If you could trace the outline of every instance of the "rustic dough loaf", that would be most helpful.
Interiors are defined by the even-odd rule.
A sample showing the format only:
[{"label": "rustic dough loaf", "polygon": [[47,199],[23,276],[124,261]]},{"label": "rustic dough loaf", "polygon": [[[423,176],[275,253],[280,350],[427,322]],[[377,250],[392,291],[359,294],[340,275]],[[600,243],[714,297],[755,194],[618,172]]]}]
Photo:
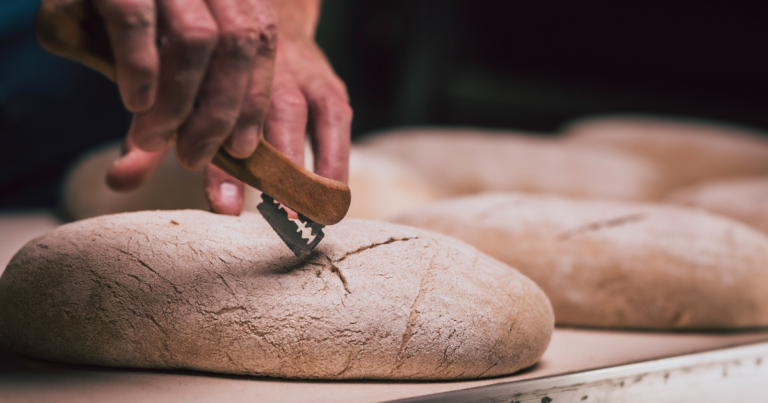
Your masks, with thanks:
[{"label": "rustic dough loaf", "polygon": [[350,158],[349,186],[353,195],[349,211],[347,216],[351,218],[376,219],[385,219],[411,210],[438,200],[441,193],[430,183],[407,165],[380,154],[353,147]]},{"label": "rustic dough loaf", "polygon": [[205,196],[202,172],[192,172],[184,170],[176,161],[175,151],[170,151],[144,185],[137,189],[127,192],[117,192],[109,188],[105,181],[106,174],[112,164],[120,155],[119,145],[113,144],[96,149],[84,155],[73,165],[65,179],[62,198],[63,210],[69,218],[76,220],[121,212],[162,209],[209,209]]},{"label": "rustic dough loaf", "polygon": [[55,361],[128,367],[189,369],[275,377],[328,379],[464,379],[508,374],[536,363],[550,340],[554,319],[547,297],[533,282],[506,265],[457,240],[423,230],[381,222],[350,220],[326,228],[326,237],[309,258],[297,260],[258,214],[247,213],[240,217],[227,217],[199,211],[157,211],[104,216],[65,225],[31,242],[18,252],[0,279],[0,333],[18,353]]},{"label": "rustic dough loaf", "polygon": [[645,200],[659,198],[660,186],[665,183],[660,171],[653,163],[620,151],[593,148],[567,144],[559,140],[511,133],[461,129],[412,129],[387,132],[373,136],[362,144],[367,149],[384,154],[409,164],[448,195],[472,194],[487,191],[516,191],[534,193],[548,193],[587,198],[602,198],[626,200]]},{"label": "rustic dough loaf", "polygon": [[566,133],[566,139],[571,143],[611,148],[630,152],[656,162],[664,170],[667,181],[666,188],[670,190],[705,180],[768,173],[768,141],[762,138],[766,134],[734,126],[711,122],[654,118],[648,117],[613,117],[582,120],[572,124]]},{"label": "rustic dough loaf", "polygon": [[397,218],[397,222],[438,231],[465,241],[494,257],[517,268],[544,289],[552,302],[558,325],[656,329],[721,329],[768,326],[768,239],[761,234],[734,221],[695,210],[672,206],[613,202],[569,200],[555,197],[506,194],[490,194],[441,202]]},{"label": "rustic dough loaf", "polygon": [[[119,154],[119,145],[113,145],[97,149],[85,155],[76,163],[67,176],[62,199],[64,212],[75,221],[101,215],[144,210],[189,209],[209,209],[205,196],[203,172],[189,172],[180,167],[173,151],[166,156],[146,184],[131,192],[117,192],[108,188],[104,179],[107,171]],[[353,194],[352,202],[347,218],[382,219],[423,205],[438,199],[440,194],[430,183],[407,166],[388,157],[353,147],[350,156],[349,186]],[[261,202],[259,190],[246,186],[244,205],[245,211],[256,211],[256,206]],[[308,169],[312,168],[312,153],[308,147],[305,154],[305,162]]]},{"label": "rustic dough loaf", "polygon": [[708,211],[738,220],[768,235],[768,177],[755,177],[753,178],[743,178],[706,182],[687,188],[682,189],[670,195],[667,202],[688,206],[701,208]]}]

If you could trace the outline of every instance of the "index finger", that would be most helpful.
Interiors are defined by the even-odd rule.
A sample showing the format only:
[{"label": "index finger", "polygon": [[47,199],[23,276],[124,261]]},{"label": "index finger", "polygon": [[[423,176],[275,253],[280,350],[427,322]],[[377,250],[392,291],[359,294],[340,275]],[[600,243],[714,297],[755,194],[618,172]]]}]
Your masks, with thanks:
[{"label": "index finger", "polygon": [[156,32],[156,8],[153,0],[96,0],[94,4],[104,20],[105,25],[114,54],[117,80],[123,102],[127,109],[135,113],[147,110],[153,105],[157,88],[157,83],[159,71],[159,58],[157,48],[155,44]]}]

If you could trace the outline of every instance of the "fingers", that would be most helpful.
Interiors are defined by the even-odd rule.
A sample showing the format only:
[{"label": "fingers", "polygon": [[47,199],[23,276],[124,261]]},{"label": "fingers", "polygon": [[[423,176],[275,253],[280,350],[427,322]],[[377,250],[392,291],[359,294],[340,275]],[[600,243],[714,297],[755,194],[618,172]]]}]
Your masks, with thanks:
[{"label": "fingers", "polygon": [[212,164],[207,167],[205,178],[206,184],[206,192],[210,206],[214,212],[229,215],[238,215],[242,212],[244,197],[244,184]]},{"label": "fingers", "polygon": [[171,139],[179,126],[186,120],[192,109],[195,98],[205,73],[208,62],[218,40],[218,27],[206,4],[201,0],[158,0],[158,14],[162,16],[159,25],[160,30],[159,41],[160,63],[162,67],[160,71],[158,88],[154,106],[149,112],[136,116],[129,135],[137,146],[146,151],[154,151],[164,148]]},{"label": "fingers", "polygon": [[145,152],[140,149],[132,142],[130,138],[127,138],[123,146],[124,150],[123,156],[114,162],[107,174],[106,181],[109,187],[118,191],[129,191],[137,188],[143,184],[157,167],[172,146],[172,143],[160,151],[150,152]]},{"label": "fingers", "polygon": [[248,87],[237,122],[231,135],[224,144],[227,151],[235,157],[245,158],[251,155],[255,149],[258,139],[262,135],[261,131],[269,108],[273,77],[276,52],[276,41],[274,35],[274,25],[269,25],[264,22],[269,35],[260,41],[260,46],[257,52]]},{"label": "fingers", "polygon": [[353,113],[346,94],[346,90],[341,91],[340,80],[334,76],[334,80],[312,82],[302,87],[308,103],[311,124],[310,129],[312,136],[315,161],[315,172],[319,175],[346,183],[348,179],[348,169],[351,138],[351,125]]},{"label": "fingers", "polygon": [[[242,103],[254,69],[264,69],[265,65],[258,66],[254,64],[258,48],[265,46],[270,47],[275,38],[274,23],[268,22],[266,28],[260,20],[269,20],[272,12],[263,1],[221,0],[209,0],[208,4],[219,26],[219,39],[217,48],[214,52],[205,78],[198,95],[195,112],[180,129],[177,144],[179,160],[187,169],[198,169],[209,163],[212,157],[231,133],[240,114]],[[256,144],[255,138],[251,142],[234,139],[229,147],[235,157],[245,158],[254,151]],[[271,82],[266,80],[254,84],[270,87]],[[262,10],[258,14],[256,9],[262,5],[267,11],[268,15]],[[272,67],[266,66],[271,75]]]},{"label": "fingers", "polygon": [[264,133],[265,139],[295,162],[303,166],[304,146],[304,135],[307,131],[307,125],[312,136],[315,161],[315,172],[322,176],[344,182],[348,180],[348,171],[352,116],[345,85],[335,74],[322,53],[316,45],[298,44],[282,42],[278,51],[269,111],[266,119]]},{"label": "fingers", "polygon": [[264,133],[265,139],[290,159],[300,166],[304,166],[304,141],[307,124],[308,108],[305,97],[301,92],[298,86],[293,80],[291,76],[281,71],[276,71],[273,83],[269,112],[266,118]]},{"label": "fingers", "polygon": [[95,4],[104,21],[112,48],[115,60],[118,86],[126,108],[135,113],[147,110],[153,105],[156,92],[159,63],[158,53],[155,44],[156,31],[155,4],[153,0],[96,0]]}]

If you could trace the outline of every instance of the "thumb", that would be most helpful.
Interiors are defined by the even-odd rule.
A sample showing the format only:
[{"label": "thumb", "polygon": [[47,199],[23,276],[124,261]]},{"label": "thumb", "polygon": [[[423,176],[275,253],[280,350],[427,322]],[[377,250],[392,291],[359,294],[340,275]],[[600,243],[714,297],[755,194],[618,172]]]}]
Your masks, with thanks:
[{"label": "thumb", "polygon": [[138,148],[128,136],[125,141],[123,147],[123,155],[113,163],[108,172],[106,177],[106,181],[109,187],[117,191],[129,191],[137,188],[143,184],[154,171],[173,145],[172,142],[162,150],[151,152],[147,152]]}]

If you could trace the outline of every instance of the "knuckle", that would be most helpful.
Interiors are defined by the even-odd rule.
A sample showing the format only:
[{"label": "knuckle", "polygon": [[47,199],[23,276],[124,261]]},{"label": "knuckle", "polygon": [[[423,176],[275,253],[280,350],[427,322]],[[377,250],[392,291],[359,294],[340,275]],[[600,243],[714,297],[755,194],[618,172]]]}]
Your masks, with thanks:
[{"label": "knuckle", "polygon": [[302,113],[306,114],[307,110],[307,102],[303,95],[299,91],[285,90],[277,90],[272,96],[272,107],[278,112],[284,113],[289,112]]},{"label": "knuckle", "polygon": [[143,0],[110,0],[102,3],[101,11],[105,19],[113,23],[120,24],[123,28],[132,29],[147,29],[153,26],[155,17],[155,7],[154,2]]},{"label": "knuckle", "polygon": [[143,53],[135,52],[118,58],[119,62],[117,65],[118,70],[126,70],[133,77],[148,81],[155,80],[159,74],[159,64],[156,58]]},{"label": "knuckle", "polygon": [[197,51],[204,50],[209,51],[217,44],[219,33],[215,23],[198,22],[196,23],[190,23],[179,29],[174,36],[175,42],[189,51]]},{"label": "knuckle", "polygon": [[177,130],[185,121],[189,115],[189,111],[183,106],[179,103],[173,103],[167,107],[165,119],[161,124],[158,124],[158,127],[162,127],[166,129]]},{"label": "knuckle", "polygon": [[352,120],[353,115],[353,111],[347,100],[345,98],[337,96],[328,96],[319,100],[318,104],[319,112],[326,115],[333,121],[346,122]]},{"label": "knuckle", "polygon": [[253,16],[255,20],[255,25],[259,27],[259,46],[263,48],[276,49],[278,32],[277,21],[271,7],[263,7],[263,4],[259,4],[262,5],[254,12]]},{"label": "knuckle", "polygon": [[230,109],[222,108],[213,108],[204,112],[200,118],[205,121],[205,126],[210,137],[221,138],[226,137],[226,136],[234,125],[238,117],[238,112]]},{"label": "knuckle", "polygon": [[153,123],[153,132],[167,132],[172,133],[177,130],[183,125],[190,115],[190,111],[186,106],[179,102],[170,102],[162,105],[162,114],[155,118]]},{"label": "knuckle", "polygon": [[186,104],[177,100],[174,100],[157,105],[159,107],[156,125],[157,129],[162,128],[166,130],[176,130],[182,125],[189,116],[191,111],[189,106]]},{"label": "knuckle", "polygon": [[270,100],[269,94],[262,91],[253,91],[247,95],[244,103],[242,113],[245,115],[261,115],[268,108]]},{"label": "knuckle", "polygon": [[127,62],[133,76],[144,81],[152,81],[156,80],[159,75],[159,70],[157,64],[144,58],[130,58]]},{"label": "knuckle", "polygon": [[220,36],[218,45],[221,51],[229,58],[237,60],[245,60],[253,58],[258,44],[260,35],[259,30],[252,28],[236,28],[223,31]]},{"label": "knuckle", "polygon": [[260,31],[259,38],[259,45],[264,48],[275,51],[277,47],[277,38],[278,34],[277,30],[277,26],[273,21],[264,25]]}]

